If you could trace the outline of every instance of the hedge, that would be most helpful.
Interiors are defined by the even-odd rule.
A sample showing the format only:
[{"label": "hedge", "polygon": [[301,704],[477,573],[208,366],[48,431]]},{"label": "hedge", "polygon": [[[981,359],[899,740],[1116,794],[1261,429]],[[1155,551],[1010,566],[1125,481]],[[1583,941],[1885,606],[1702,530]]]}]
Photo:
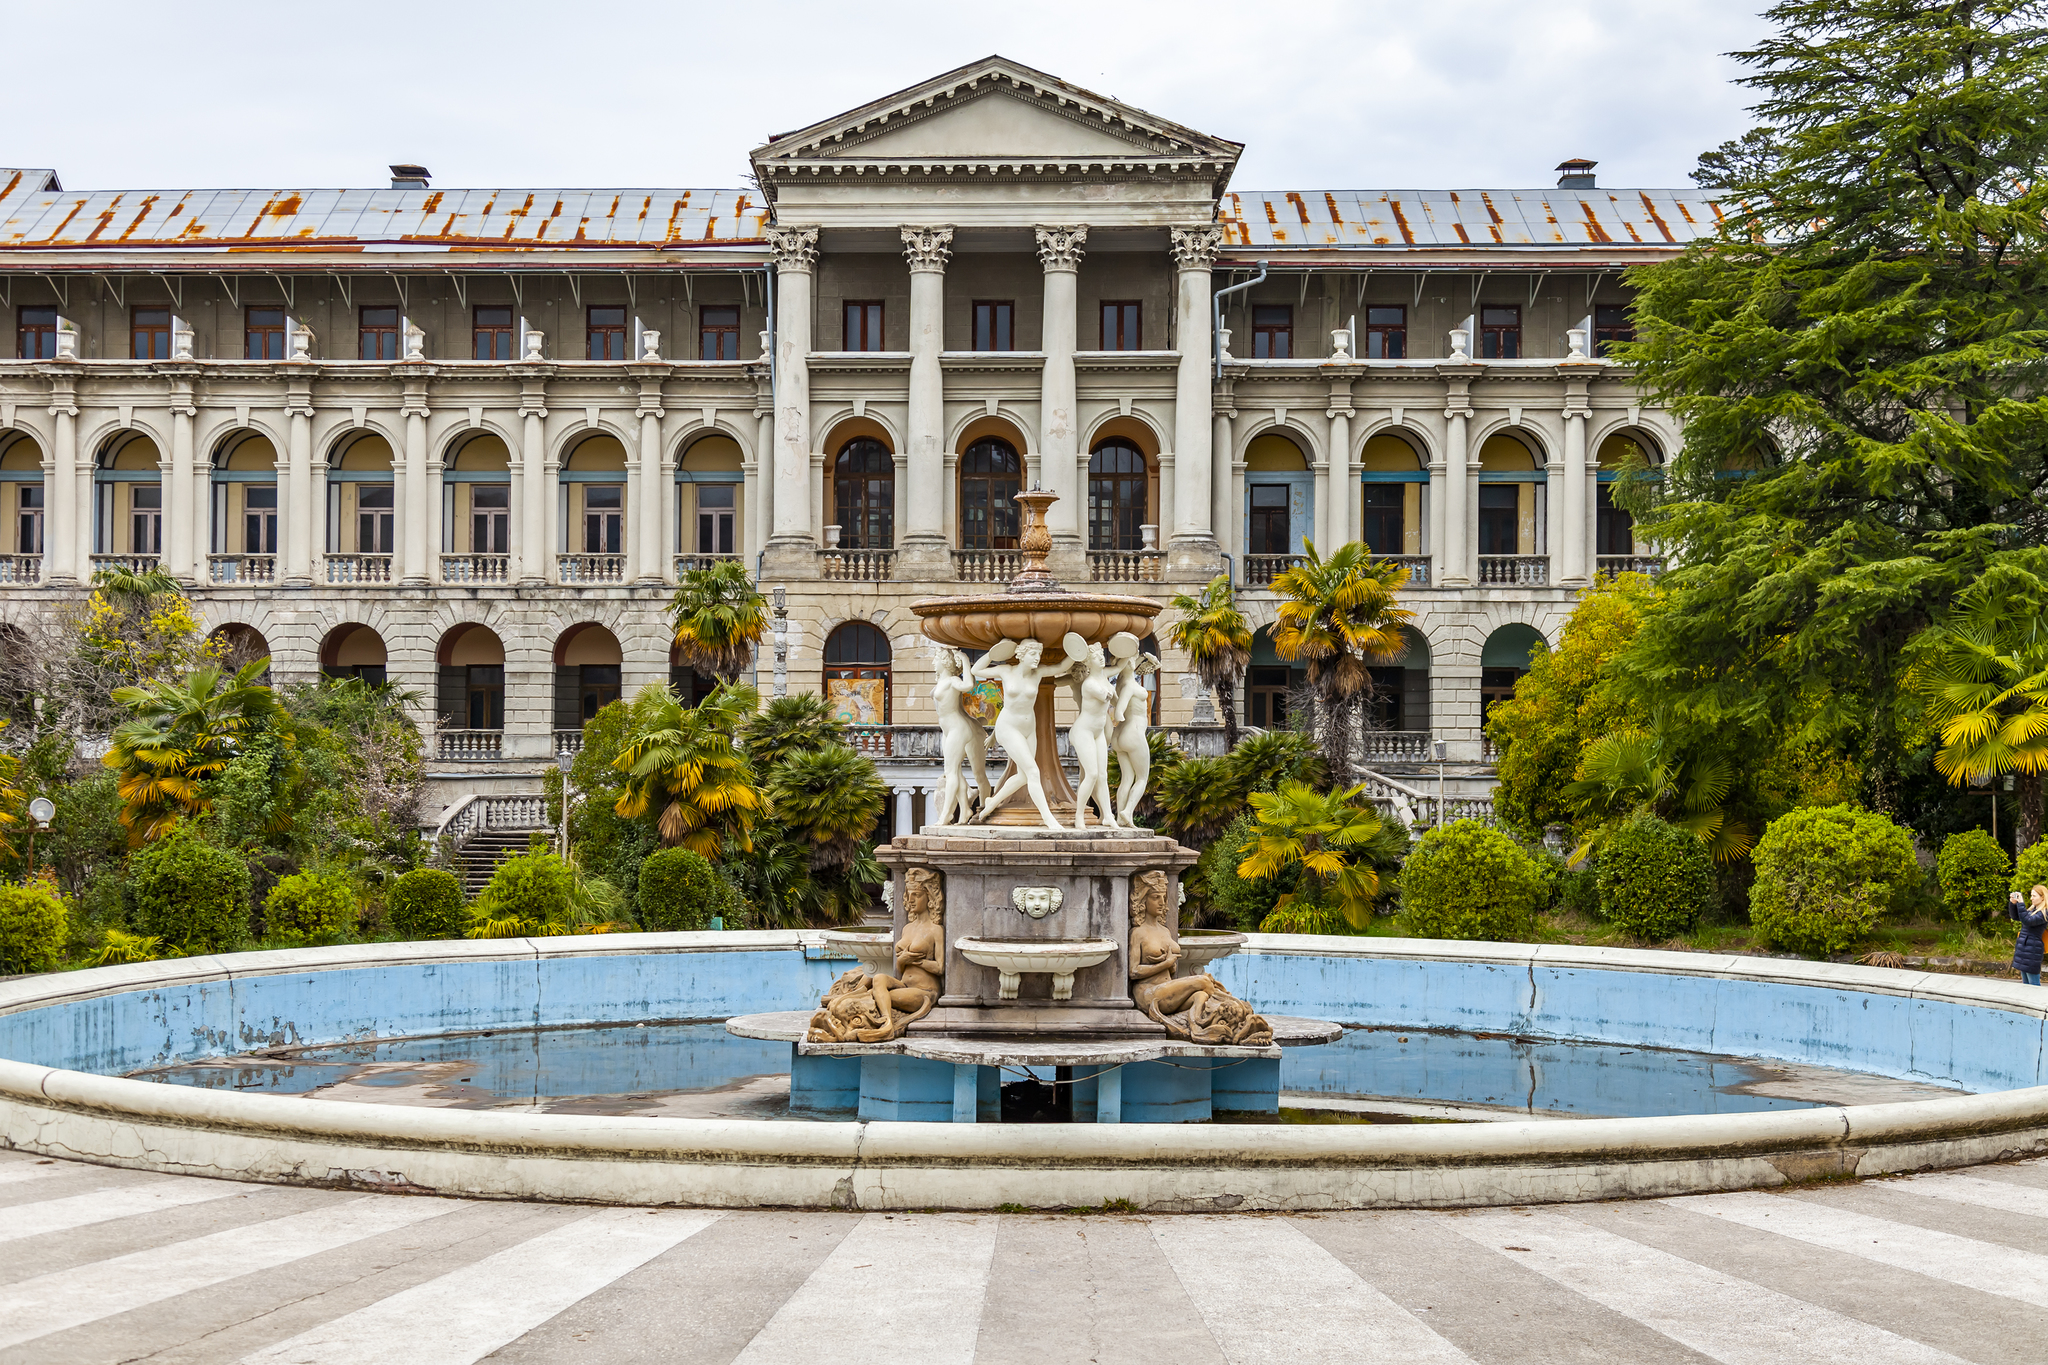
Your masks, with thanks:
[{"label": "hedge", "polygon": [[264,924],[267,935],[292,944],[327,942],[354,932],[362,905],[354,886],[344,876],[303,872],[283,878],[273,887],[264,902]]},{"label": "hedge", "polygon": [[463,900],[460,882],[453,873],[440,869],[420,869],[403,874],[393,882],[386,898],[387,917],[393,930],[409,940],[455,938],[464,931]]},{"label": "hedge", "polygon": [[1997,841],[1985,830],[1973,829],[1950,835],[1944,842],[1937,859],[1937,872],[1943,909],[1949,918],[1964,924],[1975,924],[1994,918],[2001,910],[2012,873],[2011,863]]},{"label": "hedge", "polygon": [[739,899],[736,892],[703,856],[682,848],[668,848],[651,853],[641,864],[638,882],[638,917],[644,929],[660,932],[688,932],[708,929],[714,916],[729,923],[738,913]]},{"label": "hedge", "polygon": [[250,876],[244,859],[206,842],[183,823],[134,854],[131,860],[136,926],[142,933],[189,953],[232,950],[244,940],[247,931]]},{"label": "hedge", "polygon": [[1713,895],[1712,863],[1701,840],[1657,817],[1646,815],[1630,820],[1613,834],[1599,855],[1595,875],[1600,913],[1614,927],[1634,938],[1661,941],[1689,931]]},{"label": "hedge", "polygon": [[1750,897],[1750,920],[1767,943],[1806,954],[1842,954],[1866,937],[1887,909],[1910,899],[1922,878],[1908,834],[1885,816],[1847,805],[1793,810],[1771,823],[1752,856],[1758,876]]},{"label": "hedge", "polygon": [[65,904],[45,882],[22,885],[0,886],[0,973],[28,973],[54,970],[67,940],[69,918]]},{"label": "hedge", "polygon": [[1416,937],[1505,941],[1526,940],[1534,930],[1537,912],[1548,896],[1548,878],[1536,859],[1508,836],[1476,821],[1464,820],[1424,833],[1402,872],[1404,925]]}]

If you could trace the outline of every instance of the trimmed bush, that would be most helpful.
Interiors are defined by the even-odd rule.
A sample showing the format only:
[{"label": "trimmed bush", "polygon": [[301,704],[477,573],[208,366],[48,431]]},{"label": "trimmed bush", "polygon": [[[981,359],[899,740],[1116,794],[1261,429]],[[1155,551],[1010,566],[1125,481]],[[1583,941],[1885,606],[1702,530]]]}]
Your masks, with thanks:
[{"label": "trimmed bush", "polygon": [[361,909],[361,901],[350,881],[338,875],[303,872],[280,879],[264,900],[264,924],[267,935],[294,944],[328,942],[353,932]]},{"label": "trimmed bush", "polygon": [[387,916],[393,929],[408,940],[455,938],[461,936],[464,928],[462,889],[454,873],[439,869],[420,869],[403,874],[392,883],[386,899]]},{"label": "trimmed bush", "polygon": [[1922,878],[1908,834],[1886,817],[1848,805],[1793,810],[1771,823],[1753,853],[1757,876],[1750,898],[1750,920],[1767,943],[1809,955],[1844,953],[1861,941],[1894,904],[1910,897]]},{"label": "trimmed bush", "polygon": [[1477,821],[1464,820],[1424,833],[1402,872],[1403,918],[1407,931],[1418,937],[1502,941],[1525,941],[1534,930],[1537,912],[1545,902],[1549,882],[1538,860],[1504,834]]},{"label": "trimmed bush", "polygon": [[0,886],[0,973],[12,974],[50,971],[56,967],[68,936],[69,918],[65,904],[45,882],[34,882],[24,885]]},{"label": "trimmed bush", "polygon": [[526,854],[503,861],[469,910],[467,934],[472,937],[512,937],[567,932],[575,890],[574,872],[564,860],[552,854]]},{"label": "trimmed bush", "polygon": [[244,859],[206,842],[182,822],[171,831],[135,853],[131,860],[136,927],[143,933],[187,953],[226,951],[239,946],[247,932],[250,875]]},{"label": "trimmed bush", "polygon": [[1973,829],[1950,835],[1943,844],[1937,859],[1937,872],[1943,909],[1948,918],[1964,924],[1977,924],[1995,917],[2002,908],[2012,873],[2011,864],[1999,843],[1985,830]]},{"label": "trimmed bush", "polygon": [[1276,908],[1256,927],[1256,932],[1325,935],[1349,935],[1355,932],[1341,914],[1332,908],[1290,901],[1288,905]]},{"label": "trimmed bush", "polygon": [[2009,887],[2009,891],[2018,891],[2024,899],[2030,895],[2032,887],[2036,885],[2048,885],[2048,840],[2041,840],[2021,852]]},{"label": "trimmed bush", "polygon": [[1691,930],[1714,894],[1711,861],[1701,840],[1654,816],[1637,816],[1616,831],[1599,855],[1595,875],[1600,913],[1613,927],[1634,938],[1661,941]]},{"label": "trimmed bush", "polygon": [[668,848],[651,853],[641,864],[638,885],[638,913],[642,927],[655,932],[688,932],[708,929],[714,916],[729,922],[738,915],[738,895],[705,858],[684,848]]}]

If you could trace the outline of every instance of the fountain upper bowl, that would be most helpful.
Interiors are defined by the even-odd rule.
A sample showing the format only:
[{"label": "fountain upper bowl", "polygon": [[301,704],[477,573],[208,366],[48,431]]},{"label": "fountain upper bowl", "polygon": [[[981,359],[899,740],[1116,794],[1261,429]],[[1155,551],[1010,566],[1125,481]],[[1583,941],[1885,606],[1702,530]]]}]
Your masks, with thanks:
[{"label": "fountain upper bowl", "polygon": [[1138,597],[1066,592],[1041,594],[1002,594],[914,601],[909,609],[920,618],[924,635],[940,644],[969,649],[988,649],[1003,639],[1039,641],[1056,654],[1069,631],[1092,644],[1104,643],[1121,631],[1143,638],[1152,632],[1151,622],[1163,608],[1160,602]]}]

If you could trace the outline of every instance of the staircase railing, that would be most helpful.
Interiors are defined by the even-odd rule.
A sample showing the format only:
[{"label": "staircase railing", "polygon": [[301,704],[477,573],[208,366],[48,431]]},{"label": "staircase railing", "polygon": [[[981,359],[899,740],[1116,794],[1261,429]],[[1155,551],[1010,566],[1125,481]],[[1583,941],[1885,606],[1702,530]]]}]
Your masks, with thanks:
[{"label": "staircase railing", "polygon": [[549,828],[545,798],[538,796],[514,796],[471,794],[461,798],[445,812],[433,836],[437,845],[443,837],[451,839],[453,850],[460,852],[476,834],[484,830],[532,830]]},{"label": "staircase railing", "polygon": [[1494,821],[1494,802],[1491,796],[1440,796],[1371,770],[1365,770],[1362,777],[1366,795],[1382,813],[1394,816],[1413,829],[1438,823],[1440,805],[1444,824],[1470,818],[1489,824]]}]

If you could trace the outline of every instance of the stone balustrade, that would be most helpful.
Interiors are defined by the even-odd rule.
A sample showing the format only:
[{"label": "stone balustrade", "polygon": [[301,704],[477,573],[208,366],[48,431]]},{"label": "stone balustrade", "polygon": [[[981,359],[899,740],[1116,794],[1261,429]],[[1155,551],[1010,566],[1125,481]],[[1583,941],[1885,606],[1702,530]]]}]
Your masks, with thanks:
[{"label": "stone balustrade", "polygon": [[1549,560],[1547,556],[1495,556],[1481,555],[1477,561],[1479,583],[1484,586],[1546,586],[1549,582]]},{"label": "stone balustrade", "polygon": [[893,550],[822,549],[816,552],[820,579],[831,581],[858,581],[875,582],[888,581],[893,577],[896,554]]},{"label": "stone balustrade", "polygon": [[1111,551],[1090,550],[1088,556],[1090,582],[1162,582],[1165,555],[1159,550]]},{"label": "stone balustrade", "polygon": [[392,580],[392,555],[329,554],[324,557],[327,583],[335,585],[374,584],[389,584]]},{"label": "stone balustrade", "polygon": [[262,555],[226,554],[208,556],[209,580],[217,584],[268,584],[276,581],[276,555]]},{"label": "stone balustrade", "polygon": [[442,729],[435,732],[435,753],[438,758],[452,760],[495,760],[502,757],[503,732],[499,730],[461,729]]},{"label": "stone balustrade", "polygon": [[455,584],[502,584],[510,580],[510,556],[489,554],[442,554],[440,558],[441,582]]}]

